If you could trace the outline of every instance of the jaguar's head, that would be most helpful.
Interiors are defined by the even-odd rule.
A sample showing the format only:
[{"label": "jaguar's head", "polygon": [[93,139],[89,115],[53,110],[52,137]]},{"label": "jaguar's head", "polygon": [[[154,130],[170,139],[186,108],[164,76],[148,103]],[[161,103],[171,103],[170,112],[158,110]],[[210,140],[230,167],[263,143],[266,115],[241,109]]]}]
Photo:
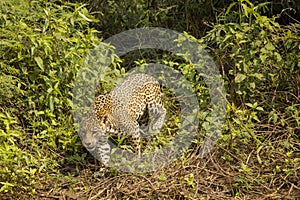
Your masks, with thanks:
[{"label": "jaguar's head", "polygon": [[94,151],[97,146],[98,142],[104,138],[105,138],[105,134],[111,135],[115,133],[117,129],[116,126],[115,120],[113,118],[111,114],[111,103],[110,98],[105,95],[99,95],[95,100],[93,106],[85,117],[82,118],[80,125],[80,130],[79,134],[83,144],[89,151]]},{"label": "jaguar's head", "polygon": [[89,112],[88,116],[84,117],[81,122],[80,125],[80,130],[79,135],[83,144],[87,149],[89,151],[94,151],[97,146],[97,142],[100,137],[105,134],[105,128],[100,126],[94,113],[93,112]]}]

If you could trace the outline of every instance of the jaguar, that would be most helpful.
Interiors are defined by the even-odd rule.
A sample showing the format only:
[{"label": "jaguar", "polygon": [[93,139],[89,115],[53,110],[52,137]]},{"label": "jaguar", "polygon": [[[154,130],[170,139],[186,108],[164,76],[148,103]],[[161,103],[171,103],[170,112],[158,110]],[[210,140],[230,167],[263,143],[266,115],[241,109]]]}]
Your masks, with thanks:
[{"label": "jaguar", "polygon": [[[140,144],[141,140],[141,136],[159,132],[163,125],[165,119],[166,113],[163,103],[163,94],[161,90],[159,82],[153,77],[149,75],[140,73],[130,75],[122,81],[109,93],[104,95],[100,95],[96,97],[87,115],[81,121],[79,134],[83,144],[89,152],[90,152],[99,160],[104,164],[107,165],[110,159],[111,147],[108,142],[111,136],[128,136],[130,139],[131,145],[134,151],[140,155],[141,151]],[[146,128],[139,125],[139,121],[146,111],[149,117],[149,124]]]}]

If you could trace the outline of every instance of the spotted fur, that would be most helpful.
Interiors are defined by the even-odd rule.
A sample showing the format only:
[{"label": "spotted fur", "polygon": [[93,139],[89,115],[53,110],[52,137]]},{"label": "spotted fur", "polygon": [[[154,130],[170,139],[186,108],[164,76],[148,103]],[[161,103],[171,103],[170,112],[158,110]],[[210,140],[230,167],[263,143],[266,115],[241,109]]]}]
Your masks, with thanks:
[{"label": "spotted fur", "polygon": [[110,157],[110,146],[108,143],[109,136],[114,136],[118,135],[122,136],[127,135],[131,137],[132,145],[133,149],[140,154],[140,137],[145,133],[139,125],[138,121],[146,110],[148,112],[150,120],[148,132],[152,133],[160,130],[164,122],[166,111],[163,105],[162,98],[162,93],[158,81],[150,75],[144,74],[134,74],[129,76],[115,87],[108,95],[99,95],[95,100],[93,106],[87,116],[82,121],[80,134],[83,144],[89,151],[94,153],[104,164],[108,164]]}]

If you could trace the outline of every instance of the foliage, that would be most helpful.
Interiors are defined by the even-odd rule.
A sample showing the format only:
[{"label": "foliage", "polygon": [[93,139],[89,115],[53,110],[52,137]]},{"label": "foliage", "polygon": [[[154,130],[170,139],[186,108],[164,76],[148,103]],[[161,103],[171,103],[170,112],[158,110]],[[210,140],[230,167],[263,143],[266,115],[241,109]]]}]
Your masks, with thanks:
[{"label": "foliage", "polygon": [[[299,100],[300,88],[299,22],[293,24],[297,19],[282,17],[300,9],[294,6],[296,1],[285,2],[278,0],[271,2],[242,0],[234,1],[185,1],[125,0],[121,1],[81,0],[88,5],[76,3],[81,1],[51,1],[5,0],[0,2],[0,133],[0,196],[16,197],[14,193],[29,198],[28,194],[68,198],[116,199],[129,198],[196,199],[213,198],[217,199],[248,198],[258,199],[266,192],[272,198],[279,199],[288,196],[292,198],[299,196],[299,150],[300,104]],[[188,80],[197,96],[201,112],[199,112],[200,129],[191,146],[179,159],[162,170],[147,174],[128,174],[120,172],[108,171],[100,181],[92,175],[101,167],[81,145],[71,111],[74,109],[72,92],[80,80],[90,80],[89,84],[99,81],[97,91],[87,89],[86,93],[78,93],[82,101],[91,93],[107,93],[118,83],[117,79],[132,67],[142,67],[151,62],[161,64],[178,71]],[[185,36],[204,46],[213,56],[219,67],[226,86],[227,96],[227,116],[222,136],[207,158],[203,160],[199,152],[211,118],[207,117],[211,109],[209,93],[203,78],[186,57],[159,51],[147,50],[132,52],[119,59],[113,52],[113,48],[103,43],[98,37],[108,37],[116,33],[133,28],[145,26],[156,26],[165,27],[184,32]],[[179,102],[173,91],[163,87],[165,97],[164,102],[167,108],[167,120],[161,133],[152,138],[152,143],[157,147],[165,146],[181,126]],[[101,69],[100,73],[93,68],[111,62],[110,66]],[[188,89],[181,81],[177,81],[178,86]],[[79,68],[84,72],[81,77],[77,75]],[[108,52],[97,48],[105,47]]]},{"label": "foliage", "polygon": [[[298,49],[299,41],[289,29],[281,28],[279,24],[275,22],[275,17],[271,18],[260,15],[257,11],[262,5],[255,6],[251,3],[248,4],[241,1],[240,6],[243,12],[234,12],[215,25],[213,29],[205,36],[204,40],[213,45],[216,49],[215,53],[219,57],[228,56],[230,59],[219,59],[221,67],[222,65],[223,74],[228,74],[229,84],[232,99],[234,103],[243,102],[261,91],[284,90],[296,94],[296,87],[289,87],[289,83],[297,84],[298,66],[300,57],[293,57]],[[227,13],[230,13],[232,7],[228,8]],[[234,93],[238,94],[241,99],[237,99],[237,97]],[[235,6],[234,2],[231,6]]]},{"label": "foliage", "polygon": [[[215,20],[217,15],[221,15],[217,18],[222,17],[222,13],[225,13],[227,7],[229,7],[232,2],[237,2],[234,0],[212,0],[208,1],[200,0],[159,0],[143,0],[139,1],[133,0],[122,0],[118,1],[106,0],[81,0],[82,2],[86,2],[89,8],[99,21],[99,23],[93,23],[93,25],[97,30],[101,31],[102,36],[106,38],[123,31],[140,27],[164,27],[181,32],[185,31],[198,38],[205,35],[206,32],[210,30],[208,23]],[[257,4],[262,3],[263,7],[259,8],[260,12],[269,17],[279,15],[278,21],[286,24],[293,22],[297,19],[297,13],[300,11],[300,7],[296,0],[288,1],[274,0],[270,2],[266,2],[265,0],[256,0],[252,3]],[[237,12],[241,12],[237,6],[232,9]]]},{"label": "foliage", "polygon": [[[255,185],[264,183],[267,179],[254,179],[250,177],[258,177],[256,167],[266,170],[278,171],[274,174],[265,172],[264,176],[275,178],[279,172],[294,171],[300,164],[295,151],[299,151],[299,121],[299,89],[300,59],[299,50],[300,40],[298,35],[299,29],[299,24],[282,27],[275,21],[276,17],[269,18],[260,14],[259,10],[264,4],[255,5],[246,0],[232,3],[228,8],[226,14],[219,19],[218,23],[214,24],[212,29],[201,41],[210,47],[217,61],[218,61],[229,91],[227,108],[228,118],[224,132],[229,134],[224,134],[221,141],[222,145],[226,146],[235,155],[247,155],[247,160],[241,158],[242,162],[239,170],[241,174],[235,179],[236,194],[241,194],[242,187],[250,191]],[[277,152],[291,152],[291,157],[293,164],[287,165],[283,158],[276,159],[271,155]],[[278,143],[280,137],[286,138],[285,145]],[[232,162],[233,156],[224,156],[225,160]],[[290,174],[285,177],[296,184],[294,179]],[[254,151],[255,156],[249,155],[249,148]],[[241,11],[235,12],[233,7],[238,7]],[[284,166],[284,170],[275,170],[281,168],[279,162]]]},{"label": "foliage", "polygon": [[[240,105],[241,103],[245,106],[248,101],[253,104],[259,102],[250,102],[257,99],[262,92],[269,92],[284,91],[297,96],[297,87],[299,76],[299,69],[300,57],[297,53],[299,44],[299,39],[296,35],[297,29],[293,29],[288,27],[282,28],[279,24],[275,22],[275,17],[271,18],[260,15],[257,11],[261,5],[255,6],[251,3],[247,1],[242,1],[238,4],[234,3],[228,8],[226,16],[219,23],[214,25],[214,28],[202,39],[209,45],[215,48],[214,52],[217,57],[222,73],[226,76],[228,88],[230,92],[230,97],[233,103]],[[236,5],[242,8],[244,12],[231,12],[232,7]],[[270,110],[271,109],[266,103],[264,109]],[[254,110],[257,105],[254,107],[249,104]]]},{"label": "foliage", "polygon": [[[0,153],[1,157],[0,164],[0,175],[1,185],[0,192],[13,192],[13,187],[20,187],[23,189],[28,189],[32,193],[36,192],[34,190],[30,190],[30,186],[36,183],[36,176],[40,173],[44,173],[48,170],[51,170],[59,166],[57,162],[56,162],[42,151],[33,140],[27,140],[26,135],[22,133],[22,129],[15,119],[8,114],[0,113],[0,127],[1,125],[0,134]],[[32,143],[30,148],[26,147],[30,141]]]},{"label": "foliage", "polygon": [[[94,19],[83,5],[60,2],[60,5],[47,1],[5,1],[0,2],[0,30],[1,40],[0,53],[1,57],[0,62],[1,71],[0,78],[0,91],[1,107],[0,128],[1,170],[0,183],[1,191],[12,191],[11,187],[19,187],[24,188],[35,183],[38,174],[56,170],[59,165],[64,162],[68,154],[75,155],[79,153],[76,149],[80,146],[74,127],[71,113],[72,107],[72,90],[76,73],[89,50],[100,44],[100,40],[94,35],[98,32],[89,28],[89,22],[94,21]],[[60,154],[65,156],[57,156]]]}]

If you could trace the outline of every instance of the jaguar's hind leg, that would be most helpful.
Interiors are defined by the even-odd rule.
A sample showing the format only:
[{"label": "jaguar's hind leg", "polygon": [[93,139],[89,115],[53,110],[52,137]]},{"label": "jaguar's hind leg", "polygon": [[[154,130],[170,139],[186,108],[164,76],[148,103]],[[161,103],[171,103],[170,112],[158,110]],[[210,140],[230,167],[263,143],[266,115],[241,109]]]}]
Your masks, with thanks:
[{"label": "jaguar's hind leg", "polygon": [[165,119],[166,113],[166,111],[162,104],[156,104],[158,105],[153,105],[153,106],[149,108],[150,116],[150,127],[149,125],[150,130],[148,131],[156,132],[160,131],[160,130],[162,127]]},{"label": "jaguar's hind leg", "polygon": [[94,177],[98,179],[103,177],[107,169],[110,158],[110,152],[111,148],[109,144],[108,143],[108,136],[102,135],[97,137],[100,137],[98,138],[97,139],[97,145],[94,153],[92,153],[96,159],[100,161],[101,165],[101,167],[99,171],[95,172]]}]

